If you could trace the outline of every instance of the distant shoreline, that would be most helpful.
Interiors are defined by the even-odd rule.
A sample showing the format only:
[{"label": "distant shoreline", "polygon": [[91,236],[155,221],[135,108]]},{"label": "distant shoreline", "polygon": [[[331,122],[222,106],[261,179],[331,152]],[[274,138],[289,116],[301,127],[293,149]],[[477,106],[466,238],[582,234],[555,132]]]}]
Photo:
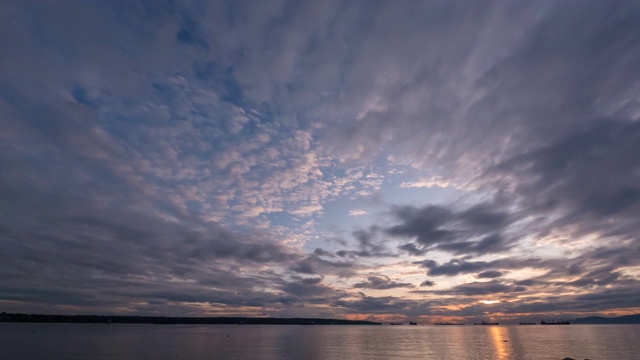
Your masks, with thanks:
[{"label": "distant shoreline", "polygon": [[[37,314],[9,313],[1,312],[0,317],[0,322],[29,323],[70,323],[93,324],[174,324],[249,325],[382,325],[382,323],[373,321],[317,318],[281,318],[267,317],[263,318],[257,317],[181,317],[147,316],[101,315],[59,315]],[[600,324],[604,325],[625,324],[640,324],[640,314],[636,314],[611,318],[599,317],[595,316],[570,320],[571,324],[580,325],[595,325]]]},{"label": "distant shoreline", "polygon": [[58,323],[111,324],[163,324],[167,325],[176,324],[225,324],[230,325],[234,324],[239,325],[381,325],[381,323],[361,320],[330,319],[316,318],[263,318],[241,317],[185,317],[143,316],[119,316],[97,315],[58,315],[7,313],[2,313],[0,316],[0,322],[39,323]]}]

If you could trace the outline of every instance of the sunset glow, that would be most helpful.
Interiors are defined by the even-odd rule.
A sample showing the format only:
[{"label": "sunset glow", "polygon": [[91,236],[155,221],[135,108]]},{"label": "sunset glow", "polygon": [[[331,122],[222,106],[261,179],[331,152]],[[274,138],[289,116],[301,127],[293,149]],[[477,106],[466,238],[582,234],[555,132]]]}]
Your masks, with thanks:
[{"label": "sunset glow", "polygon": [[493,304],[500,303],[500,300],[480,300],[481,303],[486,304],[490,304],[488,305]]}]

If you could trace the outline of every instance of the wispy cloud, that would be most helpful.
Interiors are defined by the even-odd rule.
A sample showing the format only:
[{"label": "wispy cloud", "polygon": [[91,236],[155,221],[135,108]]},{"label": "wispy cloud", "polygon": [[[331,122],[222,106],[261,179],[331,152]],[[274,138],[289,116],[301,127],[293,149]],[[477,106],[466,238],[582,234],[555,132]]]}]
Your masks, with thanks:
[{"label": "wispy cloud", "polygon": [[353,209],[355,210],[349,210],[349,216],[353,216],[354,217],[360,216],[368,214],[368,212],[363,210],[357,209]]},{"label": "wispy cloud", "polygon": [[451,186],[451,182],[449,182],[441,178],[435,177],[423,179],[416,181],[406,182],[402,182],[400,186],[403,188],[427,188],[438,187],[445,188]]}]

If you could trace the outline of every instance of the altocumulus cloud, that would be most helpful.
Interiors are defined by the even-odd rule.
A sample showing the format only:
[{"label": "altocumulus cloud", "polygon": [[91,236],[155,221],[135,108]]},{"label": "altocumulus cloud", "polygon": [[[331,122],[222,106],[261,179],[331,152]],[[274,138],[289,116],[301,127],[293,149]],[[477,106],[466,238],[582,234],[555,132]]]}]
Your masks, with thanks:
[{"label": "altocumulus cloud", "polygon": [[584,313],[638,311],[640,254],[640,159],[640,88],[640,4],[634,1],[538,1],[523,4],[511,2],[354,2],[332,1],[274,2],[171,1],[103,3],[6,1],[0,12],[0,189],[0,307],[9,311],[207,315],[360,316],[383,319],[425,316],[475,316],[479,314]]}]

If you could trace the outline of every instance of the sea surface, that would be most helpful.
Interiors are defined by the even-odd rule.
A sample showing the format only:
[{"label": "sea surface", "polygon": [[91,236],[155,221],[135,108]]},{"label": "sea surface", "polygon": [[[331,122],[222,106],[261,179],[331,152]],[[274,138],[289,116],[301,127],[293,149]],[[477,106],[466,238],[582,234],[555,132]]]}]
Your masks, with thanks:
[{"label": "sea surface", "polygon": [[318,325],[312,326],[292,325],[192,325],[51,324],[0,323],[0,360],[75,360],[100,359],[135,360],[266,359],[517,359],[562,359],[566,357],[581,359],[640,359],[640,325],[498,326],[340,326]]}]

